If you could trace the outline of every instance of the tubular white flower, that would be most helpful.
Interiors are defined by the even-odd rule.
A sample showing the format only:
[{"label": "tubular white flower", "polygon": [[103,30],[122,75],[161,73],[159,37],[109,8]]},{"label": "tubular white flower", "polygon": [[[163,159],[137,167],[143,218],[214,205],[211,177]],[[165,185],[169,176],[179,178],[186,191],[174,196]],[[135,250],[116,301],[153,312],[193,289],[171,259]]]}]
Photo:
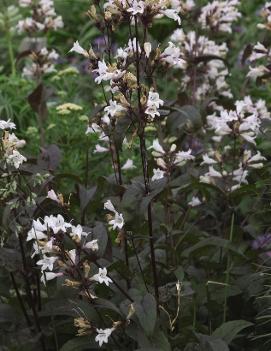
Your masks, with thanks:
[{"label": "tubular white flower", "polygon": [[63,273],[59,272],[60,273],[48,272],[42,272],[41,278],[41,282],[45,285],[46,285],[46,281],[49,281],[54,279],[58,277],[63,275]]},{"label": "tubular white flower", "polygon": [[0,129],[4,130],[9,129],[16,129],[16,125],[12,122],[11,121],[9,118],[7,121],[3,120],[0,120]]},{"label": "tubular white flower", "polygon": [[109,149],[98,144],[95,145],[95,150],[93,152],[94,154],[98,153],[102,153],[110,151],[109,150]]},{"label": "tubular white flower", "polygon": [[122,214],[117,212],[115,212],[114,219],[110,220],[109,223],[111,225],[112,225],[114,231],[116,228],[121,229],[122,229],[124,225],[124,219]]},{"label": "tubular white flower", "polygon": [[192,207],[196,207],[202,204],[202,203],[198,197],[194,196],[193,196],[190,202],[188,202],[188,205]]},{"label": "tubular white flower", "polygon": [[93,251],[98,251],[99,249],[98,241],[99,240],[95,239],[90,241],[86,243],[85,243],[83,247],[86,249],[89,249]]},{"label": "tubular white flower", "polygon": [[25,157],[22,155],[16,150],[14,150],[6,159],[6,160],[8,164],[13,166],[17,169],[19,168],[22,163],[27,161],[26,157]]},{"label": "tubular white flower", "polygon": [[118,212],[116,211],[115,208],[112,203],[111,200],[107,200],[104,204],[104,209],[106,209],[114,213]]},{"label": "tubular white flower", "polygon": [[89,55],[87,51],[81,47],[78,41],[76,41],[75,43],[74,41],[73,47],[68,51],[70,52],[74,52],[82,55],[86,57],[89,57]]},{"label": "tubular white flower", "polygon": [[49,190],[47,194],[47,198],[48,198],[58,203],[60,203],[60,201],[57,195],[53,189]]},{"label": "tubular white flower", "polygon": [[192,150],[190,149],[187,151],[180,151],[176,153],[175,158],[174,164],[181,166],[185,164],[186,162],[190,160],[192,161],[196,158],[192,155]]},{"label": "tubular white flower", "polygon": [[41,268],[40,268],[42,272],[48,269],[50,271],[52,271],[54,266],[54,264],[57,260],[59,258],[52,256],[50,257],[44,256],[43,259],[37,261],[37,265],[41,266]]},{"label": "tubular white flower", "polygon": [[150,56],[150,54],[152,50],[152,46],[150,42],[145,42],[144,45],[144,49],[146,57],[149,58]]},{"label": "tubular white flower", "polygon": [[159,169],[153,169],[153,175],[151,179],[153,181],[158,180],[164,178],[165,173],[166,172],[162,170],[158,168]]},{"label": "tubular white flower", "polygon": [[108,340],[110,336],[114,330],[114,328],[108,328],[104,329],[96,329],[97,334],[95,338],[95,341],[99,343],[99,347],[101,347],[104,343],[108,343]]},{"label": "tubular white flower", "polygon": [[123,170],[130,170],[136,168],[136,167],[133,162],[133,160],[129,159],[127,159],[127,160],[123,166],[120,168]]},{"label": "tubular white flower", "polygon": [[98,273],[91,277],[90,280],[92,280],[96,281],[101,284],[103,283],[108,286],[109,286],[109,284],[113,282],[107,275],[107,269],[105,268],[99,268],[99,269]]}]

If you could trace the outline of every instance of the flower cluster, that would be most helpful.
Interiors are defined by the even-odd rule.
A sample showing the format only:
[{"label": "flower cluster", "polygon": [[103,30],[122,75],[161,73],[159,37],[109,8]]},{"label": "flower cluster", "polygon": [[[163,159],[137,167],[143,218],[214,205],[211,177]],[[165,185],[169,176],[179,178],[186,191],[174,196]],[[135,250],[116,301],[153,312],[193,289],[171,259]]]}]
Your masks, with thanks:
[{"label": "flower cluster", "polygon": [[206,28],[213,31],[227,32],[230,33],[232,32],[232,23],[242,16],[240,12],[239,12],[237,8],[240,4],[240,0],[234,0],[218,1],[216,0],[210,3],[209,3],[201,9],[201,13],[199,19],[199,21],[203,28]]},{"label": "flower cluster", "polygon": [[165,0],[157,0],[159,1],[147,0],[143,1],[139,0],[130,0],[132,1],[124,0],[109,0],[104,4],[105,14],[105,20],[110,21],[116,20],[116,18],[124,18],[136,16],[143,19],[145,22],[150,24],[156,17],[160,18],[165,16],[176,21],[180,24],[181,20],[179,15],[182,10],[187,10],[193,6],[193,2],[187,0],[182,6],[182,1],[178,0],[173,0],[169,1]]},{"label": "flower cluster", "polygon": [[[169,45],[164,51],[161,56],[162,60],[171,66],[182,70],[184,74],[181,84],[184,91],[191,90],[195,99],[199,100],[203,98],[211,92],[227,97],[232,97],[230,89],[226,81],[228,70],[223,61],[225,58],[228,51],[226,43],[218,45],[213,41],[202,35],[198,35],[193,31],[186,33],[181,29],[177,29],[171,36]],[[205,60],[206,57],[210,57],[212,59]]]},{"label": "flower cluster", "polygon": [[115,207],[114,206],[110,200],[107,200],[104,204],[104,208],[113,213],[113,216],[110,215],[109,222],[109,223],[115,231],[116,228],[121,229],[123,228],[124,224],[124,219],[122,214],[116,211]]},{"label": "flower cluster", "polygon": [[263,167],[263,161],[266,160],[256,148],[256,139],[261,130],[263,120],[270,120],[271,116],[267,110],[264,100],[259,100],[254,104],[250,97],[246,97],[242,100],[236,101],[234,110],[229,110],[216,106],[216,111],[207,117],[207,129],[214,131],[213,141],[217,144],[215,148],[211,148],[203,155],[203,159],[201,166],[208,167],[208,171],[200,177],[200,182],[216,184],[225,190],[232,191],[238,189],[243,184],[247,184],[247,179],[250,169],[259,169]]},{"label": "flower cluster", "polygon": [[[103,283],[108,286],[112,281],[107,275],[107,269],[99,267],[97,274],[90,275],[90,268],[87,260],[82,260],[82,253],[89,251],[95,253],[99,248],[97,239],[90,239],[91,233],[85,232],[81,225],[74,226],[70,222],[66,222],[62,215],[55,215],[46,216],[42,219],[33,220],[32,227],[29,231],[26,240],[33,242],[33,250],[32,257],[39,256],[39,259],[36,264],[40,267],[42,273],[41,278],[45,285],[47,280],[51,280],[57,277],[62,276],[67,278],[65,284],[73,286],[78,286],[82,285],[84,289],[88,289],[93,282]],[[72,241],[76,247],[70,250],[65,250],[65,239],[67,236]],[[83,274],[78,272],[83,265]],[[90,293],[91,298],[95,298],[94,294]],[[52,192],[49,197],[52,198]],[[82,274],[84,278],[82,282]]]},{"label": "flower cluster", "polygon": [[150,147],[152,150],[152,154],[159,168],[153,170],[152,181],[157,180],[163,178],[165,174],[170,175],[173,169],[177,166],[181,166],[185,165],[188,161],[192,161],[196,158],[192,154],[192,150],[190,149],[186,151],[176,151],[177,147],[174,143],[168,146],[166,151],[160,143],[158,139],[155,139]]},{"label": "flower cluster", "polygon": [[[250,64],[249,69],[247,76],[253,80],[259,80],[264,83],[267,79],[270,79],[271,73],[270,65],[271,61],[271,54],[270,49],[271,48],[267,47],[268,41],[264,43],[259,42],[253,46],[251,54],[248,59]],[[267,2],[262,10],[261,14],[267,23],[263,24],[262,23],[258,24],[258,28],[262,29],[271,30],[271,2]]]},{"label": "flower cluster", "polygon": [[260,23],[258,24],[258,28],[263,29],[271,30],[271,3],[269,0],[264,6],[261,12],[261,14],[263,18],[265,21],[265,23]]},{"label": "flower cluster", "polygon": [[39,51],[31,53],[30,58],[32,62],[26,65],[23,70],[23,76],[30,79],[37,79],[46,74],[50,73],[55,72],[55,63],[59,56],[56,52],[55,50],[48,51],[47,48],[43,48]]},{"label": "flower cluster", "polygon": [[25,146],[25,141],[18,139],[16,135],[9,130],[16,129],[15,124],[9,120],[8,121],[0,120],[0,129],[2,132],[2,136],[0,140],[1,148],[0,152],[3,163],[3,167],[6,168],[9,166],[15,167],[13,168],[18,169],[23,162],[27,161],[26,157],[25,157],[17,150]]},{"label": "flower cluster", "polygon": [[113,322],[113,324],[111,328],[104,328],[106,329],[98,328],[94,327],[90,321],[84,316],[85,317],[79,317],[74,319],[74,325],[77,329],[78,331],[77,336],[82,336],[87,335],[93,331],[96,333],[95,340],[99,345],[100,348],[103,344],[109,343],[108,342],[109,338],[111,335],[118,327],[121,323],[120,321],[118,322]]},{"label": "flower cluster", "polygon": [[63,27],[62,17],[57,15],[55,9],[53,0],[40,0],[37,2],[34,0],[19,0],[19,5],[24,8],[31,9],[31,16],[19,21],[17,25],[17,29],[19,33],[25,32],[32,33],[43,31],[46,32],[49,30],[56,30]]},{"label": "flower cluster", "polygon": [[270,67],[271,57],[270,53],[270,49],[266,48],[264,45],[259,42],[253,47],[252,53],[249,58],[249,62],[250,61],[252,65],[249,66],[249,71],[247,75],[251,79],[255,80],[259,78],[263,81],[265,79],[270,78],[271,72]]}]

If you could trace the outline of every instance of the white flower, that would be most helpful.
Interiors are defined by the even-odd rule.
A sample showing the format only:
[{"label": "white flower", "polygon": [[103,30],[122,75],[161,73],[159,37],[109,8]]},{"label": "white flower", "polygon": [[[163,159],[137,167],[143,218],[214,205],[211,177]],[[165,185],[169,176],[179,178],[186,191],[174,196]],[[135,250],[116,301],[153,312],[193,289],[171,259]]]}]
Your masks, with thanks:
[{"label": "white flower", "polygon": [[155,157],[159,157],[164,155],[165,153],[165,152],[158,139],[155,139],[153,142],[152,146],[149,147],[149,149],[153,149],[152,155]]},{"label": "white flower", "polygon": [[209,172],[207,173],[209,177],[213,177],[222,178],[222,174],[219,172],[215,170],[213,166],[210,166],[209,168]]},{"label": "white flower", "polygon": [[153,169],[153,175],[151,179],[153,181],[158,180],[164,178],[165,172],[158,168],[159,169]]},{"label": "white flower", "polygon": [[153,106],[148,106],[145,111],[145,113],[151,117],[152,120],[153,118],[154,120],[155,116],[160,116],[160,114],[157,109],[155,105],[151,105]]},{"label": "white flower", "polygon": [[54,240],[52,237],[49,241],[48,240],[44,246],[42,246],[41,250],[43,254],[48,253],[52,253],[53,251],[53,244]]},{"label": "white flower", "polygon": [[98,144],[95,146],[95,151],[94,149],[93,153],[103,153],[109,151],[109,149]]},{"label": "white flower", "polygon": [[22,163],[27,161],[27,159],[16,150],[13,150],[12,154],[7,157],[7,163],[13,166],[17,169],[19,168]]},{"label": "white flower", "polygon": [[205,165],[203,164],[210,165],[215,164],[218,162],[207,155],[209,154],[205,154],[201,157],[203,157],[203,160],[200,165]]},{"label": "white flower", "polygon": [[86,57],[89,57],[89,55],[87,51],[81,47],[78,41],[77,41],[75,42],[74,42],[73,46],[70,50],[69,52],[75,52],[82,55]]},{"label": "white flower", "polygon": [[187,65],[187,62],[183,59],[179,56],[181,56],[181,52],[180,49],[171,42],[170,43],[169,41],[168,46],[161,55],[161,57],[162,61],[163,61],[174,67],[182,69],[185,69]]},{"label": "white flower", "polygon": [[90,241],[86,243],[85,243],[83,247],[86,249],[91,249],[93,251],[97,251],[99,250],[98,241],[99,240],[95,239]]},{"label": "white flower", "polygon": [[249,67],[249,74],[248,72],[247,77],[251,78],[251,79],[255,80],[259,77],[261,77],[270,71],[269,70],[269,69],[264,66],[264,65],[260,65],[256,67]]},{"label": "white flower", "polygon": [[157,166],[158,166],[163,169],[167,169],[167,165],[165,161],[164,162],[163,158],[159,158],[161,157],[157,158],[155,159],[157,160],[155,160],[157,164]]},{"label": "white flower", "polygon": [[192,150],[190,149],[187,151],[179,151],[177,154],[176,152],[174,164],[181,166],[185,164],[188,160],[194,160],[195,158],[192,154]]},{"label": "white flower", "polygon": [[97,333],[98,333],[95,338],[95,341],[98,342],[100,347],[104,344],[102,343],[108,343],[108,339],[114,330],[114,328],[109,328],[105,329],[96,329]]},{"label": "white flower", "polygon": [[[99,75],[95,78],[95,82],[100,85],[103,80],[108,80],[108,68],[104,60],[98,62],[98,68],[93,70],[93,72],[97,73]],[[109,79],[111,79],[110,76]]]},{"label": "white flower", "polygon": [[162,10],[161,13],[163,13],[165,16],[178,22],[179,26],[181,23],[181,19],[176,10],[174,9],[165,9],[167,10]]},{"label": "white flower", "polygon": [[110,220],[109,223],[109,224],[113,226],[113,230],[115,230],[117,228],[122,229],[122,228],[124,225],[124,219],[122,214],[117,212],[115,212],[115,214],[114,219]]},{"label": "white flower", "polygon": [[149,58],[152,48],[152,46],[150,42],[145,42],[144,45],[144,49],[146,57]]},{"label": "white flower", "polygon": [[28,231],[28,233],[26,241],[35,240],[40,240],[47,239],[47,235],[42,232],[47,231],[47,227],[46,225],[41,223],[39,219],[33,221],[31,230]]},{"label": "white flower", "polygon": [[243,184],[241,183],[247,184],[247,180],[246,179],[248,175],[248,170],[246,170],[241,167],[233,171],[233,181],[238,182],[236,183]]},{"label": "white flower", "polygon": [[99,134],[103,133],[102,128],[97,124],[96,123],[92,123],[91,125],[87,127],[86,134],[91,134],[95,133]]},{"label": "white flower", "polygon": [[18,139],[14,133],[9,133],[8,137],[8,141],[13,147],[14,145],[16,149],[24,147],[26,143],[25,140],[22,140]]},{"label": "white flower", "polygon": [[19,6],[23,7],[27,7],[31,5],[32,4],[32,0],[19,0]]},{"label": "white flower", "polygon": [[258,150],[257,153],[253,156],[250,158],[249,157],[248,163],[256,162],[261,161],[266,161],[266,158],[263,156],[261,154]]},{"label": "white flower", "polygon": [[241,4],[239,0],[232,0],[218,1],[216,0],[210,3],[209,3],[201,9],[201,14],[199,18],[199,21],[203,28],[208,28],[212,30],[218,30],[218,31],[231,33],[232,31],[231,25],[235,21],[240,17],[241,17],[241,13],[237,11],[237,6]]},{"label": "white flower", "polygon": [[64,274],[62,273],[46,272],[42,272],[41,281],[44,285],[46,285],[46,281],[49,281],[54,279],[59,276],[61,276]]},{"label": "white flower", "polygon": [[181,43],[185,41],[186,37],[185,33],[184,33],[183,29],[177,28],[179,29],[176,29],[173,33],[170,38],[173,41],[171,42],[177,43]]},{"label": "white flower", "polygon": [[96,281],[101,284],[104,283],[105,283],[108,287],[111,282],[112,284],[112,280],[107,276],[107,269],[105,268],[99,268],[99,269],[98,273],[91,277],[90,279]]},{"label": "white flower", "polygon": [[126,110],[123,106],[117,103],[116,101],[110,100],[109,103],[109,105],[104,108],[104,112],[109,116],[113,117]]},{"label": "white flower", "polygon": [[70,260],[75,266],[76,262],[76,249],[73,249],[68,251],[68,255],[70,259]]},{"label": "white flower", "polygon": [[133,0],[132,1],[132,6],[127,9],[127,12],[129,12],[134,16],[138,14],[143,14],[144,12],[144,7],[145,9],[144,3],[143,1]]},{"label": "white flower", "polygon": [[134,160],[128,159],[122,167],[121,169],[124,170],[128,170],[136,168],[136,167],[133,162],[133,161]]},{"label": "white flower", "polygon": [[53,189],[49,190],[47,194],[47,198],[48,198],[58,203],[60,203],[60,201],[57,195]]},{"label": "white flower", "polygon": [[35,240],[42,240],[47,238],[47,235],[45,234],[41,231],[35,230],[33,227],[32,229],[28,231],[28,233],[26,241]]},{"label": "white flower", "polygon": [[122,228],[124,225],[124,219],[122,214],[117,212],[114,207],[111,201],[109,200],[107,200],[104,204],[104,209],[106,209],[114,213],[114,218],[109,221],[109,224],[112,225],[114,230],[117,228],[122,229]]},{"label": "white flower", "polygon": [[188,204],[189,206],[194,207],[201,205],[202,203],[198,197],[193,196],[191,200]]},{"label": "white flower", "polygon": [[111,201],[112,200],[107,200],[104,204],[104,209],[106,209],[110,211],[115,213],[117,212],[114,207]]},{"label": "white flower", "polygon": [[264,45],[259,42],[253,47],[253,51],[249,58],[251,62],[262,58],[268,55],[268,50]]},{"label": "white flower", "polygon": [[150,91],[148,97],[147,106],[152,107],[150,106],[155,106],[156,108],[160,108],[159,107],[164,105],[164,101],[159,98],[159,94],[156,92]]},{"label": "white flower", "polygon": [[66,229],[71,227],[71,224],[65,222],[65,221],[62,215],[58,214],[57,216],[52,216],[54,215],[48,216],[50,217],[46,216],[45,215],[44,222],[52,231],[53,229],[54,234],[56,234],[60,231],[66,232]]},{"label": "white flower", "polygon": [[77,226],[72,226],[71,229],[71,234],[69,234],[73,237],[72,238],[76,239],[81,240],[82,236],[84,237],[88,235],[88,233],[84,232],[82,227],[79,223]]},{"label": "white flower", "polygon": [[7,121],[3,120],[0,120],[0,129],[4,130],[7,129],[16,129],[16,125],[8,119]]},{"label": "white flower", "polygon": [[43,259],[39,260],[36,264],[41,266],[41,271],[44,271],[48,269],[50,271],[54,270],[53,269],[54,264],[57,259],[57,257],[52,256],[50,257],[44,256]]},{"label": "white flower", "polygon": [[118,69],[112,70],[109,71],[109,70],[104,60],[98,62],[98,68],[93,70],[94,73],[97,73],[98,76],[94,79],[97,84],[101,84],[102,81],[116,80],[121,78],[125,73],[125,72]]}]

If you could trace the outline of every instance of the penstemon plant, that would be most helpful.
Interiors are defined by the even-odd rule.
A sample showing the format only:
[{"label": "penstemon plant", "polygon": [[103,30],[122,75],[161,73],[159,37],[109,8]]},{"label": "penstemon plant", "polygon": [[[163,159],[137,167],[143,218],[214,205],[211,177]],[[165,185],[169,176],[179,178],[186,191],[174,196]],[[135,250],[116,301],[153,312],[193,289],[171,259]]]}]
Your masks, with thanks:
[{"label": "penstemon plant", "polygon": [[[26,143],[11,132],[16,126],[12,120],[0,120],[1,140],[1,168],[0,189],[3,219],[3,233],[1,237],[0,264],[11,287],[9,295],[2,297],[0,288],[1,307],[16,297],[24,319],[19,326],[28,326],[24,336],[27,350],[68,350],[207,351],[268,351],[270,347],[269,289],[270,241],[270,173],[268,145],[270,130],[270,101],[254,91],[268,88],[270,52],[267,39],[243,50],[242,58],[244,82],[242,90],[236,94],[228,60],[232,54],[237,23],[242,23],[243,3],[238,0],[212,1],[174,0],[93,0],[86,12],[89,21],[62,58],[75,65],[60,72],[83,72],[86,84],[84,98],[91,89],[95,99],[83,107],[73,102],[58,104],[63,91],[51,95],[49,103],[45,87],[47,76],[53,77],[49,83],[61,84],[55,65],[60,59],[56,51],[47,49],[38,38],[63,28],[63,19],[57,14],[53,0],[20,0],[19,5],[28,17],[18,20],[17,31],[35,38],[26,54],[31,61],[22,69],[22,77],[35,81],[36,87],[27,100],[35,112],[40,133],[41,154],[36,158],[18,152]],[[52,118],[49,106],[57,106],[55,110],[63,122],[72,124],[82,111],[87,114],[79,117],[86,125],[85,135],[80,135],[77,145],[69,145],[70,149],[87,145],[83,177],[63,171],[60,149],[65,137],[60,138],[60,148],[55,145],[46,146],[45,117]],[[256,27],[262,31],[269,31],[271,5],[267,2],[261,11],[263,22]],[[97,33],[98,39],[88,43],[92,33]],[[72,125],[70,133],[74,133],[78,125]],[[70,91],[77,94],[75,85]]]}]

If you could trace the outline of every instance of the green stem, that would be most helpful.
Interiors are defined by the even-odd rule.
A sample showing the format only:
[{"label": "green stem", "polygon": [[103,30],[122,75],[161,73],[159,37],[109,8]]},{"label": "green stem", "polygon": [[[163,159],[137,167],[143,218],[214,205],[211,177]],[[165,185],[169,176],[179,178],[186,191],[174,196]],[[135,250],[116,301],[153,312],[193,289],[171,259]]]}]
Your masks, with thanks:
[{"label": "green stem", "polygon": [[[230,273],[231,261],[231,257],[229,254],[229,250],[227,253],[227,266],[226,273],[225,286],[224,305],[223,320],[224,324],[226,322],[227,314],[227,302],[229,289]],[[231,244],[233,240],[233,236],[234,218],[234,211],[232,214],[231,221],[230,236],[229,240]]]},{"label": "green stem", "polygon": [[14,76],[15,76],[16,72],[16,69],[14,55],[12,42],[12,38],[9,26],[7,28],[7,38],[8,50],[10,63],[11,71],[11,75]]}]

